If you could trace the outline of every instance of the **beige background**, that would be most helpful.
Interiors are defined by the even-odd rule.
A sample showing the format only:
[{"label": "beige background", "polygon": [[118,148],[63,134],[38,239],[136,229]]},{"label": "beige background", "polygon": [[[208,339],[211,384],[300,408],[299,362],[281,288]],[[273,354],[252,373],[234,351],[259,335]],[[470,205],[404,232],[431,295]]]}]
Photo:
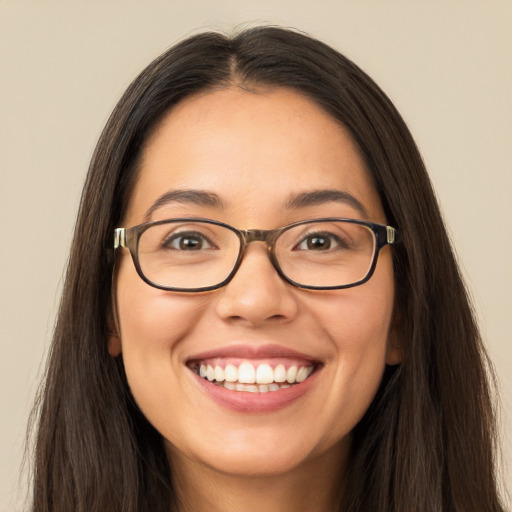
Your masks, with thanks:
[{"label": "beige background", "polygon": [[512,467],[512,261],[512,157],[512,0],[404,0],[268,1],[96,1],[0,0],[0,365],[0,511],[23,510],[24,480],[18,481],[26,421],[50,337],[81,187],[94,144],[116,100],[137,72],[165,48],[186,35],[211,27],[229,30],[244,22],[270,22],[299,28],[326,41],[353,59],[385,89],[406,119],[426,160],[481,320],[483,334],[500,379],[503,408],[504,463]]}]

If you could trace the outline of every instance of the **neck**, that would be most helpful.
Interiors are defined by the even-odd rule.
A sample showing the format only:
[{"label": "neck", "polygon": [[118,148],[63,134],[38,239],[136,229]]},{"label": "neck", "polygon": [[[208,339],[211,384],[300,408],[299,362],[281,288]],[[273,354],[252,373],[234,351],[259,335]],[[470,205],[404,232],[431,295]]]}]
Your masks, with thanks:
[{"label": "neck", "polygon": [[213,468],[174,453],[172,458],[173,482],[177,497],[178,508],[177,512],[260,512],[265,509],[274,512],[295,512],[305,510],[309,512],[338,512],[347,452],[346,448],[340,457],[340,449],[305,462],[300,466],[282,474],[246,475],[234,475],[218,471]]}]

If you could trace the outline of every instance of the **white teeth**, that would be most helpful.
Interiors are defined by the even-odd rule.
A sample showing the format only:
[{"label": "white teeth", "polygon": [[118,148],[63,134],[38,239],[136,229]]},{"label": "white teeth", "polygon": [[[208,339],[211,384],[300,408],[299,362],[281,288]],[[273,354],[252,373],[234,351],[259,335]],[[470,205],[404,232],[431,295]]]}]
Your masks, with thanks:
[{"label": "white teeth", "polygon": [[261,364],[257,367],[256,376],[256,382],[259,384],[269,384],[274,382],[274,372],[272,368],[267,364]]},{"label": "white teeth", "polygon": [[290,384],[295,382],[297,373],[297,367],[295,366],[291,366],[287,371],[287,377],[286,379],[289,384],[290,382]]},{"label": "white teeth", "polygon": [[225,380],[225,373],[223,369],[219,366],[217,365],[215,368],[215,379],[217,382],[221,382]]},{"label": "white teeth", "polygon": [[287,373],[285,368],[283,364],[278,364],[280,365],[277,365],[274,371],[274,381],[279,383],[284,382],[286,381]]},{"label": "white teeth", "polygon": [[225,380],[228,382],[236,382],[238,379],[238,370],[234,365],[228,364],[226,366],[224,371],[225,375]]},{"label": "white teeth", "polygon": [[218,386],[223,387],[229,390],[234,391],[244,392],[261,393],[272,392],[291,387],[291,384],[279,384],[275,383],[267,384],[251,384],[233,383],[225,381],[224,382],[214,383]]},{"label": "white teeth", "polygon": [[211,365],[208,365],[207,367],[207,371],[206,376],[209,381],[211,381],[215,380],[215,371]]},{"label": "white teeth", "polygon": [[254,368],[250,363],[244,362],[239,366],[238,373],[238,382],[245,384],[252,384],[256,382],[256,372]]},{"label": "white teeth", "polygon": [[202,378],[231,390],[250,392],[261,392],[276,391],[304,381],[310,376],[314,369],[313,365],[307,367],[303,366],[297,367],[296,365],[290,366],[287,371],[285,367],[281,362],[274,369],[267,363],[263,363],[255,367],[247,361],[240,364],[238,368],[232,364],[227,364],[224,369],[221,365],[214,365],[201,363],[196,371]]},{"label": "white teeth", "polygon": [[308,377],[307,368],[305,367],[301,367],[298,371],[297,373],[296,380],[298,382],[302,382]]}]

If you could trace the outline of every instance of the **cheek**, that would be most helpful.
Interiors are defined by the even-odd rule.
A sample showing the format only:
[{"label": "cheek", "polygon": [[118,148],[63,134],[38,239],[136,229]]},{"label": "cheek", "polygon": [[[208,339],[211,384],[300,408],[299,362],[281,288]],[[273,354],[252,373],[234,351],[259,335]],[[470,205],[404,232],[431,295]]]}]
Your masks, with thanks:
[{"label": "cheek", "polygon": [[329,392],[326,396],[325,409],[332,412],[330,432],[334,435],[343,435],[350,431],[366,412],[376,393],[381,381],[385,366],[393,312],[394,289],[392,280],[386,279],[385,284],[377,279],[373,283],[369,282],[362,286],[337,295],[328,300],[317,309],[316,322],[322,326],[324,339],[329,340],[333,353],[326,366],[330,380]]},{"label": "cheek", "polygon": [[198,296],[183,294],[174,294],[154,288],[145,283],[137,274],[130,261],[126,258],[122,261],[117,276],[117,303],[118,317],[123,345],[123,352],[136,348],[157,349],[167,349],[181,339],[192,328],[201,312],[206,301]]},{"label": "cheek", "polygon": [[349,304],[345,304],[343,315],[339,315],[337,322],[324,323],[326,336],[331,341],[334,351],[333,363],[337,381],[337,389],[344,390],[346,395],[353,398],[367,393],[377,389],[385,364],[392,310],[385,303],[382,308],[369,309],[368,299],[362,304],[353,299]]},{"label": "cheek", "polygon": [[339,358],[361,358],[366,355],[372,355],[371,359],[375,359],[380,354],[385,354],[393,315],[394,293],[394,287],[392,279],[374,279],[359,287],[341,291],[331,297],[326,297],[315,307],[317,324],[321,326],[335,348]]},{"label": "cheek", "polygon": [[128,382],[133,395],[142,411],[151,415],[151,409],[159,407],[158,397],[170,398],[170,390],[178,384],[176,370],[181,367],[180,348],[182,341],[194,328],[203,312],[206,297],[173,294],[151,287],[142,281],[137,274],[126,265],[120,267],[117,278],[117,307],[121,338],[121,349]]}]

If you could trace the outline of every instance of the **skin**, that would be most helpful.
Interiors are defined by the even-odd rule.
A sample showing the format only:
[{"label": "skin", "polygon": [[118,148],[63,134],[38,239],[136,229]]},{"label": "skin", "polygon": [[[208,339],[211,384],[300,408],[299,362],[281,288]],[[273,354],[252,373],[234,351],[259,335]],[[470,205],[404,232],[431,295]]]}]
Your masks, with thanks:
[{"label": "skin", "polygon": [[[311,291],[295,288],[283,281],[272,267],[262,243],[250,244],[238,273],[228,285],[214,292],[185,294],[159,290],[144,283],[137,274],[128,251],[121,251],[118,261],[117,294],[119,337],[112,337],[109,348],[113,357],[122,352],[129,385],[141,410],[165,440],[183,510],[330,511],[336,503],[347,460],[351,430],[366,411],[377,390],[386,363],[395,365],[400,359],[393,327],[394,281],[390,247],[382,248],[374,275],[366,284],[345,290]],[[356,146],[345,128],[310,100],[293,91],[284,89],[244,90],[235,86],[190,97],[173,108],[162,120],[143,150],[139,173],[122,226],[129,227],[145,222],[146,212],[162,194],[174,189],[200,189],[217,194],[225,204],[223,208],[173,202],[153,211],[151,221],[187,215],[218,219],[240,229],[271,229],[304,219],[332,216],[370,220],[385,224],[386,220],[378,194]],[[267,413],[241,413],[227,409],[208,398],[185,363],[190,356],[210,349],[242,343],[256,346],[271,343],[302,352],[324,364],[306,394],[283,409]],[[365,215],[352,205],[333,201],[296,210],[284,207],[291,195],[320,189],[335,189],[350,193],[364,206]]]}]

